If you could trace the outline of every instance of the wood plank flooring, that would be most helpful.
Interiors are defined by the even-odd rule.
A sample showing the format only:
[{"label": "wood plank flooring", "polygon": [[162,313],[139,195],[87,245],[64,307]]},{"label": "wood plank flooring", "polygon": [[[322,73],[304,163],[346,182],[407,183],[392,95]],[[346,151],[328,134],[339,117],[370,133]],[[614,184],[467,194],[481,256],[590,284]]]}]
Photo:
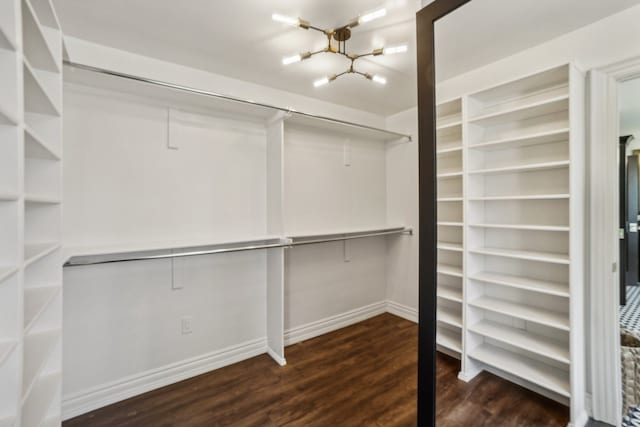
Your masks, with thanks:
[{"label": "wood plank flooring", "polygon": [[[279,367],[266,354],[105,407],[65,422],[63,427],[119,427],[282,426],[310,426],[327,427],[350,426],[415,426],[416,420],[417,325],[389,314],[384,314],[355,325],[287,348],[287,366]],[[483,373],[468,384],[458,380],[459,361],[440,354],[438,361],[437,425],[443,427],[498,426],[566,426],[569,418],[568,408],[487,373]]]}]

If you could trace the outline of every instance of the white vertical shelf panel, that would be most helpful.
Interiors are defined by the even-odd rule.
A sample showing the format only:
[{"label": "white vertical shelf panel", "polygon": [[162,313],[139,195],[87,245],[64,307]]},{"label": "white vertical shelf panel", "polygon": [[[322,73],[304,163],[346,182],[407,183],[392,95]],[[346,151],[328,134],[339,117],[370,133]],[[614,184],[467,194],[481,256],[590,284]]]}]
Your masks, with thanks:
[{"label": "white vertical shelf panel", "polygon": [[462,119],[465,187],[463,193],[465,210],[464,281],[463,353],[461,378],[468,381],[484,370],[489,370],[571,406],[571,422],[583,420],[584,412],[583,306],[584,166],[584,76],[572,65],[563,65],[463,97]]}]

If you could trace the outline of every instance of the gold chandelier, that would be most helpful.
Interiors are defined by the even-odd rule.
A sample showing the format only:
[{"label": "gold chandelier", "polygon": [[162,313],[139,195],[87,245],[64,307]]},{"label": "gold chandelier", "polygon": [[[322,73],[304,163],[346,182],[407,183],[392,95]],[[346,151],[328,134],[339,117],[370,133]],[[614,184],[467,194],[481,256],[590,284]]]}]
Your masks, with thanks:
[{"label": "gold chandelier", "polygon": [[361,72],[355,68],[355,61],[363,57],[385,55],[407,52],[407,45],[401,45],[390,47],[383,47],[375,49],[373,51],[361,54],[348,53],[346,43],[351,37],[351,29],[357,26],[385,16],[386,12],[385,7],[365,14],[353,19],[347,24],[336,29],[324,29],[313,26],[309,22],[299,18],[293,18],[276,13],[272,14],[272,19],[277,22],[300,28],[307,30],[314,30],[323,33],[327,39],[327,45],[322,49],[315,51],[308,51],[283,58],[282,61],[283,65],[287,65],[306,60],[317,54],[324,53],[329,53],[341,55],[347,58],[351,61],[349,67],[344,71],[321,78],[313,82],[315,87],[323,86],[335,80],[339,77],[348,74],[356,74],[364,77],[367,79],[380,84],[386,84],[386,78],[380,75]]}]

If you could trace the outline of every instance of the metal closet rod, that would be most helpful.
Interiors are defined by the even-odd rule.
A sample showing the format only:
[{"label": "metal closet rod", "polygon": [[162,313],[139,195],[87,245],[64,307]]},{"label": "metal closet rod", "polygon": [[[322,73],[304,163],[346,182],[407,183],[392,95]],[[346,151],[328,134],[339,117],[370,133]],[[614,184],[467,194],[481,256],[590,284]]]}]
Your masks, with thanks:
[{"label": "metal closet rod", "polygon": [[305,240],[297,242],[293,241],[284,243],[280,242],[271,244],[251,245],[216,249],[159,254],[153,255],[127,256],[105,259],[91,259],[106,255],[93,255],[73,257],[63,265],[66,267],[96,265],[114,263],[136,261],[162,259],[226,253],[277,248],[288,248],[305,245],[333,242],[372,237],[400,234],[413,234],[412,229],[406,228],[347,236],[319,239]]},{"label": "metal closet rod", "polygon": [[282,107],[221,94],[190,87],[124,73],[93,66],[73,62],[68,60],[63,60],[64,64],[73,68],[117,77],[172,89],[215,98],[243,104],[257,106],[287,113],[294,114],[318,120],[332,123],[345,125],[357,128],[369,130],[396,136],[399,138],[405,138],[409,141],[412,141],[412,136],[370,126],[339,119],[308,113],[302,112],[286,107]]}]

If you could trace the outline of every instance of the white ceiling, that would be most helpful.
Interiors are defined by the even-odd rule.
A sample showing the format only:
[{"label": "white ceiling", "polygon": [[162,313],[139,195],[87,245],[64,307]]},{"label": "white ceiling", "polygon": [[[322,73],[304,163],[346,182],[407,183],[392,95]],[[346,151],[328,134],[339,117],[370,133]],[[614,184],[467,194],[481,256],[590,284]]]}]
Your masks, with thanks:
[{"label": "white ceiling", "polygon": [[620,129],[621,135],[633,134],[640,140],[640,78],[625,82],[619,85],[619,101]]},{"label": "white ceiling", "polygon": [[[415,38],[414,14],[420,7],[421,0],[273,0],[269,1],[249,0],[54,0],[65,34],[102,44],[329,101],[385,115],[404,110],[416,105]],[[437,25],[437,74],[439,80],[445,79],[543,42],[636,4],[639,0],[474,0]],[[320,55],[302,63],[281,66],[282,57],[308,50],[323,48],[325,40],[321,33],[283,26],[271,20],[272,12],[301,17],[320,27],[336,27],[364,12],[386,6],[389,12],[385,18],[354,28],[348,47],[357,52],[366,52],[383,45],[409,43],[409,53],[363,60],[359,65],[362,71],[384,75],[389,83],[385,86],[377,85],[358,76],[349,75],[320,88],[314,88],[312,82],[320,77],[343,70],[349,65],[347,59],[333,55]]]}]

